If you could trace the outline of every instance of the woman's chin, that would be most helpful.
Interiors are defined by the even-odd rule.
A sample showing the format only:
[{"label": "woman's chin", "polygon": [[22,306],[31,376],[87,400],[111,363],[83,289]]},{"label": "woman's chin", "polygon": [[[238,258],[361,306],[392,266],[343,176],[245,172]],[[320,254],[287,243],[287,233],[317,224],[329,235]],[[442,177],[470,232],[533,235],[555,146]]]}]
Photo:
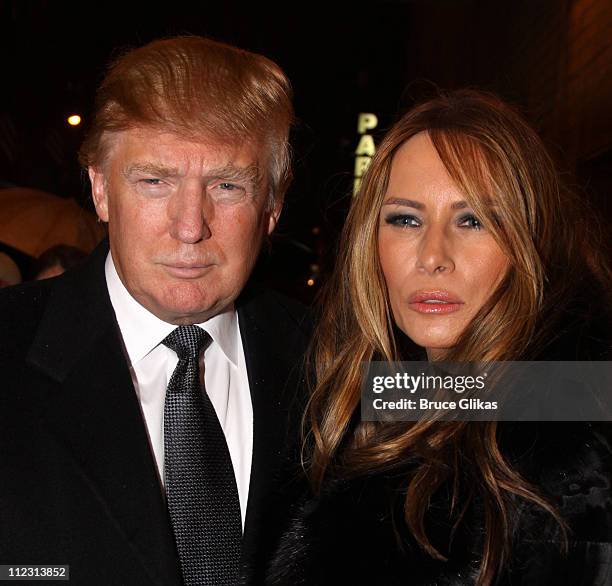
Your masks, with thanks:
[{"label": "woman's chin", "polygon": [[411,336],[409,333],[408,336],[413,342],[427,351],[428,358],[436,357],[445,353],[455,345],[456,336],[452,335],[438,336],[426,336],[421,332]]}]

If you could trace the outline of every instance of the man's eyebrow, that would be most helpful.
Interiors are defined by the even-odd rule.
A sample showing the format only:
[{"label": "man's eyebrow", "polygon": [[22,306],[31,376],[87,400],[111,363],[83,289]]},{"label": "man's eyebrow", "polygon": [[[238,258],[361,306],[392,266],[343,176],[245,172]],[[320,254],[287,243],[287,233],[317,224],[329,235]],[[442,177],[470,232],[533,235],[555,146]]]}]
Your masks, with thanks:
[{"label": "man's eyebrow", "polygon": [[[384,201],[383,205],[402,205],[415,208],[421,210],[425,209],[426,206],[421,203],[414,200],[403,198],[391,198],[388,200]],[[451,203],[451,209],[456,210],[460,209],[464,209],[468,207],[468,203],[463,200],[459,201]]]},{"label": "man's eyebrow", "polygon": [[[221,167],[206,170],[205,175],[208,178],[225,179],[233,181],[243,181],[250,182],[255,185],[259,184],[262,179],[261,173],[258,165],[254,163],[245,167],[238,167],[230,163]],[[170,167],[160,163],[148,162],[137,162],[130,165],[123,170],[123,175],[127,177],[138,173],[156,176],[157,177],[175,177],[180,174],[179,169],[175,167]]]},{"label": "man's eyebrow", "polygon": [[228,164],[222,167],[211,169],[206,172],[206,176],[210,178],[223,179],[234,181],[240,181],[249,182],[255,185],[259,184],[262,179],[261,173],[259,167],[255,162],[245,167],[237,167],[232,164]]},{"label": "man's eyebrow", "polygon": [[180,173],[176,167],[169,167],[162,164],[150,162],[137,162],[130,165],[123,170],[123,176],[128,177],[136,173],[140,173],[149,175],[153,175],[157,177],[172,177],[176,176]]}]

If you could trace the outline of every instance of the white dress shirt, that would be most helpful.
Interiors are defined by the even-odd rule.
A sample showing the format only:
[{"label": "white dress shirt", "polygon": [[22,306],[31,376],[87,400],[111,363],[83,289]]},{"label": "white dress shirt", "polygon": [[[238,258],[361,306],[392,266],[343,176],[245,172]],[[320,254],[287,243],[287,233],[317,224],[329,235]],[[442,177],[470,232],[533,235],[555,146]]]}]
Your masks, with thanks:
[{"label": "white dress shirt", "polygon": [[[178,362],[177,354],[160,342],[178,326],[160,320],[136,301],[126,289],[119,277],[109,251],[105,265],[106,280],[110,298],[123,339],[124,348],[135,390],[139,399],[160,478],[164,483],[164,402],[168,382]],[[204,367],[206,390],[214,407],[227,441],[236,479],[240,503],[243,527],[245,518],[248,495],[252,455],[253,431],[253,413],[244,354],[236,311],[233,306],[203,323],[197,324],[211,336],[212,341],[201,357],[200,367]]]}]

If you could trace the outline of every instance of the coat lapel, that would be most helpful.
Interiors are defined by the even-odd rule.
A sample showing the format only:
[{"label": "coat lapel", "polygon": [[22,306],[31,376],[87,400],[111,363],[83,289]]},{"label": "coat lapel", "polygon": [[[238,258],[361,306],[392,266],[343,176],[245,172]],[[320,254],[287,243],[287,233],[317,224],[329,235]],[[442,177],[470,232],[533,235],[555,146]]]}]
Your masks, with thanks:
[{"label": "coat lapel", "polygon": [[254,561],[262,549],[266,534],[274,523],[273,518],[275,504],[272,500],[285,472],[291,449],[295,447],[299,437],[299,427],[304,404],[303,357],[309,333],[309,325],[306,319],[302,320],[286,308],[280,298],[272,293],[248,288],[237,302],[238,316],[245,355],[253,407],[253,455],[243,547],[246,564],[261,564]]},{"label": "coat lapel", "polygon": [[100,247],[94,253],[89,263],[80,271],[58,280],[36,338],[28,357],[29,362],[52,380],[51,384],[41,390],[40,400],[46,403],[45,423],[49,431],[71,455],[75,465],[97,499],[126,541],[126,547],[149,575],[152,584],[180,584],[180,573],[162,491],[149,445],[145,424],[131,379],[105,282],[104,265],[107,247]]}]

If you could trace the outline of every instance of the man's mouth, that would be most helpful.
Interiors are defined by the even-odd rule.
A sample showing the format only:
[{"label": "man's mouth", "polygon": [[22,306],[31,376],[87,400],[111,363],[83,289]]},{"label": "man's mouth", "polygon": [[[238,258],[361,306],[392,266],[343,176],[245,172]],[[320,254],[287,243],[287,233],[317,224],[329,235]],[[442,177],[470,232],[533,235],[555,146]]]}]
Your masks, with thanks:
[{"label": "man's mouth", "polygon": [[167,273],[174,277],[186,279],[195,279],[200,278],[210,271],[215,265],[211,263],[196,263],[174,262],[172,263],[161,263]]}]

